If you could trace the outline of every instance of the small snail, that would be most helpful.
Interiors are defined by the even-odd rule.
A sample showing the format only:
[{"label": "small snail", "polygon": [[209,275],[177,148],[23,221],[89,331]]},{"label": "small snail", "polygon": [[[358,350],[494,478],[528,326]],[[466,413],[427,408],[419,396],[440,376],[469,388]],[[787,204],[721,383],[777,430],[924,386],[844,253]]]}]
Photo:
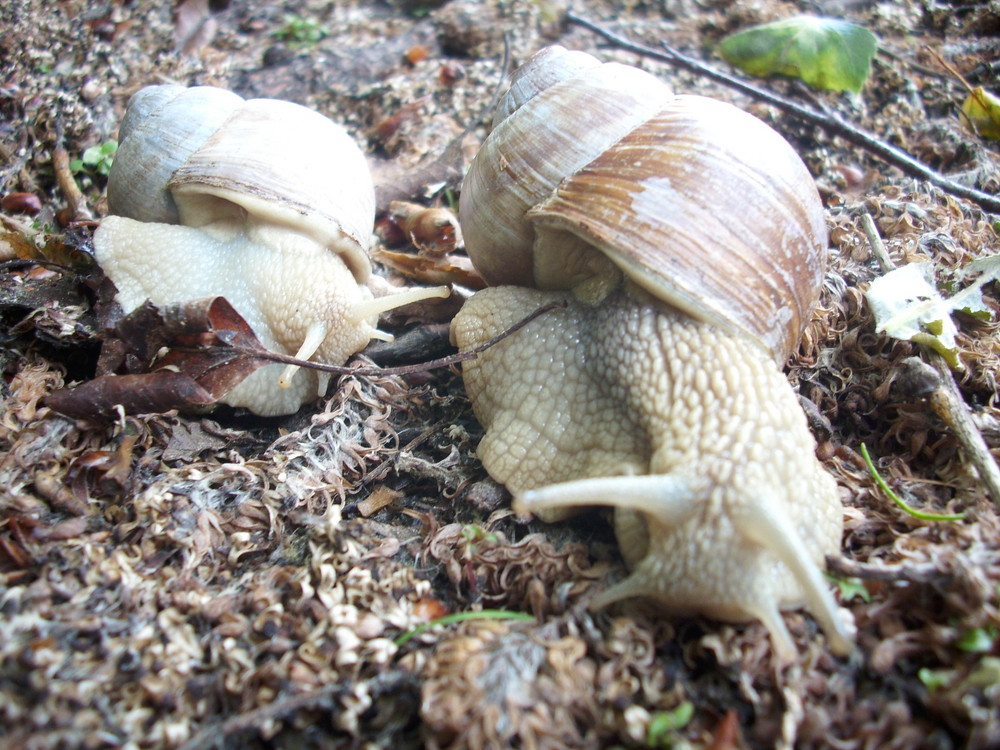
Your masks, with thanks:
[{"label": "small snail", "polygon": [[[233,93],[219,88],[166,85],[143,88],[131,100],[119,131],[120,145],[108,179],[108,207],[113,215],[103,219],[94,237],[96,259],[118,289],[118,300],[127,313],[148,299],[159,305],[223,295],[247,321],[263,344],[273,350],[338,366],[374,338],[387,338],[376,327],[378,313],[425,297],[447,295],[443,288],[410,290],[375,300],[366,284],[372,273],[367,251],[374,221],[374,190],[364,155],[344,130],[321,114],[289,102],[266,99],[244,100]],[[257,370],[220,400],[265,415],[289,414],[325,390],[329,376],[273,365]]]},{"label": "small snail", "polygon": [[614,506],[615,531],[631,575],[594,598],[595,608],[640,595],[654,599],[671,613],[699,613],[725,621],[761,620],[769,630],[777,657],[788,662],[797,653],[779,610],[804,606],[819,620],[835,653],[848,653],[854,632],[849,613],[838,608],[820,570],[826,555],[839,551],[843,513],[835,482],[815,457],[815,443],[794,393],[780,370],[818,297],[825,267],[826,233],[823,210],[812,178],[789,144],[764,123],[731,105],[701,97],[675,96],[665,84],[643,71],[556,47],[543,50],[522,67],[462,185],[460,218],[468,252],[490,287],[472,296],[452,323],[452,340],[463,350],[474,348],[551,300],[565,303],[463,365],[466,387],[486,434],[477,450],[488,472],[515,494],[515,505],[552,521],[583,505]]}]

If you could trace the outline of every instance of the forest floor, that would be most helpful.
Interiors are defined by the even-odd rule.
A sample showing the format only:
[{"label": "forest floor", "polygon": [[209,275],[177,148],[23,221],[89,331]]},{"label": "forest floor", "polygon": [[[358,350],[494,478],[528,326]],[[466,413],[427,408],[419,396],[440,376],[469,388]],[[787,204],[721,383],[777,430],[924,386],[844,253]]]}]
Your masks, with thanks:
[{"label": "forest floor", "polygon": [[[0,217],[0,368],[0,744],[7,748],[420,747],[988,748],[1000,746],[1000,514],[963,445],[932,407],[948,381],[920,390],[906,377],[908,357],[927,357],[916,344],[877,333],[864,292],[881,271],[864,224],[868,215],[894,264],[931,261],[938,286],[953,291],[969,283],[961,272],[971,261],[999,253],[998,216],[876,157],[867,145],[704,76],[622,48],[567,18],[559,0],[345,2],[302,0],[273,3],[12,0],[0,6],[0,191],[25,195],[5,199]],[[778,664],[764,626],[664,616],[633,603],[591,613],[588,600],[626,572],[604,513],[551,525],[514,516],[507,491],[489,479],[474,453],[481,435],[456,367],[392,376],[335,377],[327,395],[288,417],[265,418],[223,407],[209,413],[122,414],[107,423],[64,417],[45,403],[53,391],[94,378],[100,344],[98,270],[87,255],[93,222],[107,212],[100,163],[75,171],[83,195],[74,197],[59,161],[114,139],[129,96],[150,83],[205,84],[302,103],[345,125],[370,157],[383,211],[390,197],[441,203],[459,195],[460,181],[440,160],[450,144],[461,144],[457,166],[466,165],[487,132],[485,111],[504,78],[504,38],[513,65],[553,42],[649,70],[678,90],[728,100],[766,120],[792,143],[817,179],[831,229],[827,279],[819,306],[785,372],[809,408],[823,463],[838,481],[846,515],[841,559],[830,561],[830,583],[859,626],[855,653],[835,658],[809,614],[785,613],[800,656],[792,665]],[[1000,21],[996,3],[922,0],[895,2],[581,1],[572,12],[649,48],[667,45],[730,73],[714,49],[724,35],[747,26],[805,12],[849,19],[876,32],[881,45],[868,84],[858,95],[816,92],[785,78],[750,81],[752,85],[849,123],[959,183],[995,195],[1000,187],[997,146],[972,134],[956,115],[966,90],[931,54],[933,50],[975,85],[997,91]],[[999,454],[997,286],[985,286],[986,317],[958,314],[958,395],[994,458]],[[445,304],[384,322],[396,332],[426,329],[439,344],[455,306]],[[864,443],[894,492],[922,511],[965,514],[957,521],[924,521],[900,510],[873,481],[860,455]],[[399,638],[439,616],[484,610],[527,613],[531,620],[470,619]]]}]

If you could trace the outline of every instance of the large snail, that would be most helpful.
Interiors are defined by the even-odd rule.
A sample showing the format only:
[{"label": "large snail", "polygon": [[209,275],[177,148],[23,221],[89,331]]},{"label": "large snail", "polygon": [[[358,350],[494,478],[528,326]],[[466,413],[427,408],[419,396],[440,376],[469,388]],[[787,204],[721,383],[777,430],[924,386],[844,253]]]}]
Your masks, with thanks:
[{"label": "large snail", "polygon": [[835,653],[848,653],[854,632],[849,613],[838,608],[821,571],[825,556],[840,550],[843,514],[835,482],[815,457],[815,443],[796,397],[781,369],[817,299],[824,272],[827,235],[821,203],[810,175],[790,145],[763,122],[731,105],[700,97],[674,95],[664,83],[643,71],[555,47],[541,51],[520,69],[462,186],[460,219],[470,257],[492,287],[474,295],[452,323],[452,338],[463,351],[475,347],[550,301],[565,303],[464,365],[464,379],[477,416],[487,431],[477,450],[488,472],[515,494],[515,505],[551,521],[582,505],[614,506],[616,531],[630,576],[595,597],[595,608],[640,595],[651,598],[673,613],[700,613],[726,621],[762,620],[782,661],[792,660],[796,651],[780,610],[804,606],[819,620]]},{"label": "large snail", "polygon": [[[143,88],[131,100],[119,132],[120,145],[108,180],[109,215],[95,233],[95,256],[118,290],[118,300],[127,312],[149,299],[160,305],[213,296],[225,296],[269,349],[338,366],[373,339],[386,337],[376,327],[378,313],[429,296],[441,296],[442,290],[418,289],[375,299],[366,284],[372,273],[367,251],[375,214],[374,190],[365,157],[344,129],[320,114],[290,102],[266,99],[245,100],[219,88],[166,85]],[[326,389],[327,376],[274,365],[256,371],[220,400],[265,415],[290,414]]]}]

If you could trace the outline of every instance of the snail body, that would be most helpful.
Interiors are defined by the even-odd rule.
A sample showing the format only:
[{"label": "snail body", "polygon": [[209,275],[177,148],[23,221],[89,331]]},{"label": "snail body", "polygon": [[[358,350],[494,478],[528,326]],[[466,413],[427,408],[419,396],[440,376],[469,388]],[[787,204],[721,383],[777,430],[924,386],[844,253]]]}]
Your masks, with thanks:
[{"label": "snail body", "polygon": [[[118,290],[117,299],[127,312],[149,300],[158,305],[223,295],[246,320],[266,348],[330,364],[340,364],[374,338],[386,337],[376,327],[379,312],[441,291],[419,290],[376,300],[367,285],[372,273],[367,253],[375,211],[374,191],[365,157],[344,130],[322,115],[290,102],[264,99],[245,100],[223,89],[166,85],[145,87],[132,98],[120,129],[120,146],[109,177],[108,200],[110,213],[95,233],[95,256]],[[328,377],[274,365],[254,372],[220,400],[265,415],[289,414],[324,390]]]},{"label": "snail body", "polygon": [[[762,620],[781,659],[790,660],[796,652],[779,610],[804,606],[820,621],[836,653],[849,651],[852,632],[846,613],[838,609],[821,573],[824,557],[839,550],[843,514],[835,483],[815,457],[815,444],[795,395],[780,370],[819,294],[827,239],[822,209],[810,175],[789,145],[767,126],[732,106],[698,97],[676,97],[653,76],[616,64],[578,65],[564,77],[548,72],[548,83],[509,109],[477,156],[462,187],[462,226],[469,255],[494,287],[475,294],[455,319],[451,336],[462,350],[472,349],[550,301],[564,303],[464,365],[466,388],[486,432],[478,451],[488,472],[513,492],[517,506],[553,521],[584,505],[614,506],[615,529],[630,576],[593,599],[595,607],[645,595],[673,613],[699,613],[727,621]],[[531,163],[552,153],[561,134],[537,134],[543,156],[511,134],[561,127],[554,110],[578,114],[593,106],[614,118],[639,99],[640,121],[598,136],[596,152],[572,156],[573,169],[560,176]],[[613,81],[628,77],[625,105],[609,93]],[[583,132],[572,134],[570,148],[582,150]],[[540,54],[558,64],[558,48]],[[585,128],[592,133],[602,128],[595,118]]]}]

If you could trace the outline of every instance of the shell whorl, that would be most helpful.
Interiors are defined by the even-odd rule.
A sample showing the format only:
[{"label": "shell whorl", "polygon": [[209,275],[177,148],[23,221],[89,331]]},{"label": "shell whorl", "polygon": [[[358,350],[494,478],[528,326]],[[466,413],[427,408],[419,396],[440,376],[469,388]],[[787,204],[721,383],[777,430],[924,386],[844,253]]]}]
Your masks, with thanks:
[{"label": "shell whorl", "polygon": [[826,228],[821,202],[811,176],[791,146],[766,124],[732,105],[702,97],[674,95],[667,86],[648,73],[615,63],[596,64],[574,61],[568,73],[542,74],[543,87],[524,82],[565,54],[542,51],[515,80],[519,105],[500,120],[476,157],[462,186],[462,225],[469,255],[489,284],[516,284],[551,289],[572,288],[592,273],[590,267],[573,268],[577,258],[594,267],[595,248],[651,294],[694,317],[751,336],[782,363],[796,345],[818,296],[825,270]]},{"label": "shell whorl", "polygon": [[507,117],[540,92],[561,81],[575,76],[587,70],[593,69],[601,64],[597,59],[586,53],[568,50],[558,45],[554,45],[542,49],[516,70],[512,76],[510,86],[498,102],[492,123],[494,128]]},{"label": "shell whorl", "polygon": [[180,223],[177,206],[167,186],[170,177],[229,117],[243,102],[242,98],[229,91],[213,87],[186,87],[168,84],[144,87],[131,98],[119,130],[119,147],[109,175],[108,186],[108,206],[111,213],[140,221],[174,224]]},{"label": "shell whorl", "polygon": [[232,92],[212,87],[185,87],[169,85],[145,87],[132,98],[120,129],[120,146],[109,177],[108,200],[111,213],[142,221],[201,227],[223,220],[240,220],[244,217],[290,227],[341,255],[358,281],[365,281],[372,271],[367,254],[374,218],[374,191],[365,157],[344,129],[322,115],[294,103],[269,99],[244,100]]}]

